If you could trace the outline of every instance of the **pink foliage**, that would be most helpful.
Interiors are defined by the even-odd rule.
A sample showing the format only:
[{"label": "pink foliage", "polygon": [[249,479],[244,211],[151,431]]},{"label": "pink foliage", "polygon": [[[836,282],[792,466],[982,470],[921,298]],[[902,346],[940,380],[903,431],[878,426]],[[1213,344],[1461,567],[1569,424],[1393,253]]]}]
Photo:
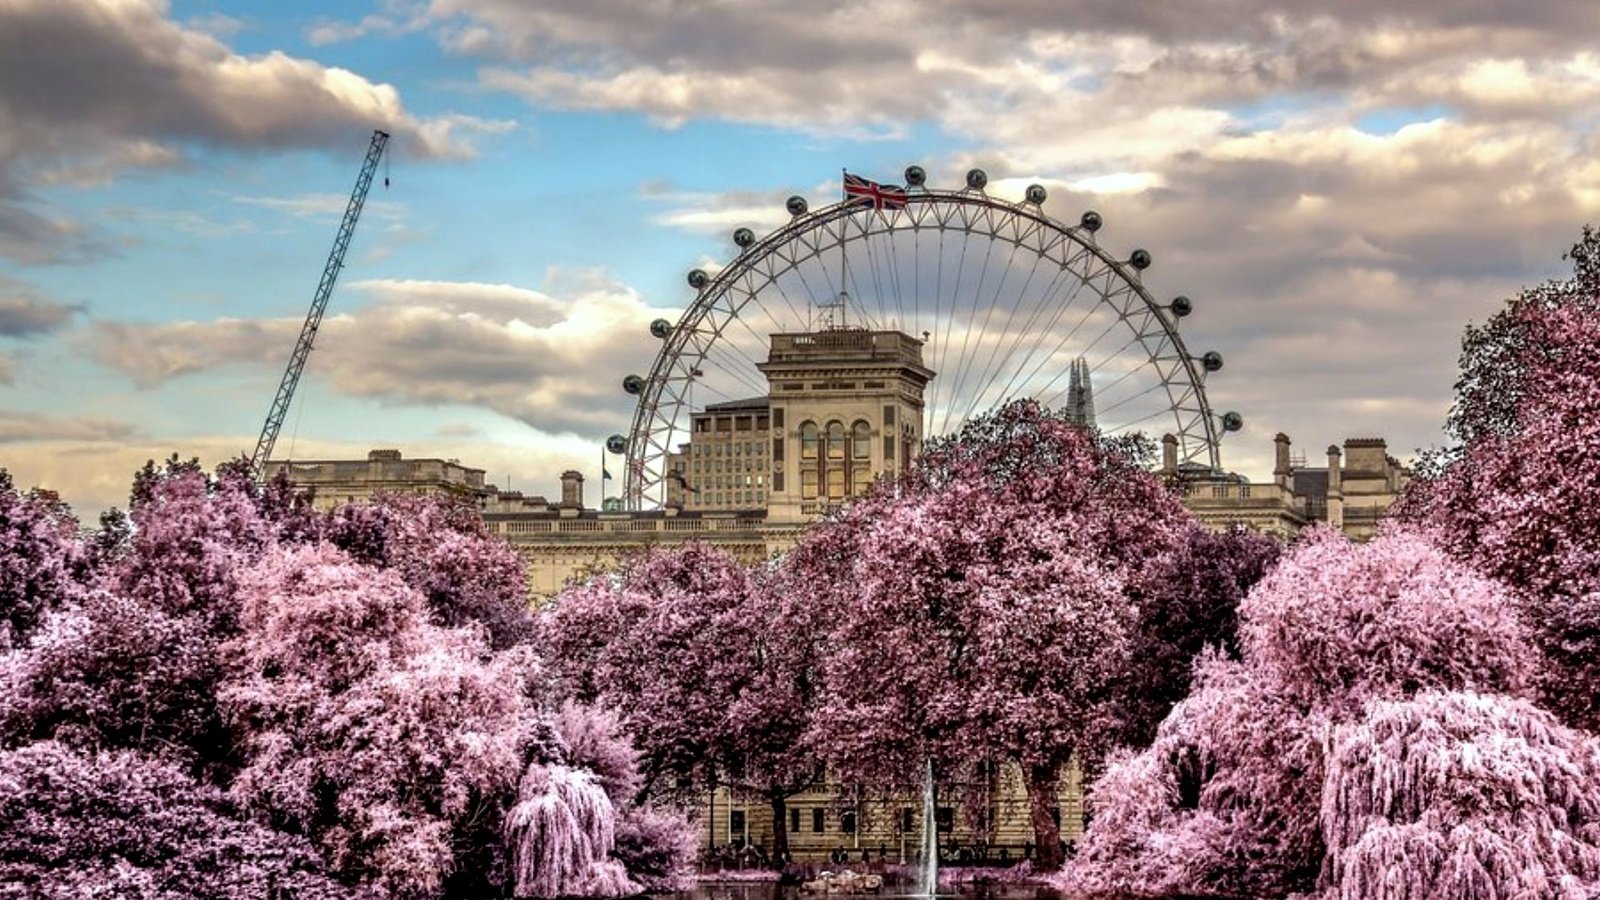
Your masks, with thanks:
[{"label": "pink foliage", "polygon": [[50,738],[78,747],[128,747],[192,760],[198,747],[220,739],[213,695],[219,668],[209,630],[194,617],[174,617],[131,598],[96,590],[72,606],[49,615],[29,646],[0,656],[0,734],[24,738]]},{"label": "pink foliage", "polygon": [[1149,745],[1161,720],[1190,692],[1192,668],[1198,655],[1207,647],[1217,647],[1232,659],[1239,655],[1237,627],[1238,606],[1249,590],[1274,566],[1284,547],[1277,537],[1237,527],[1218,532],[1192,522],[1176,551],[1157,558],[1141,573],[1139,601],[1122,704],[1124,741],[1139,746]]},{"label": "pink foliage", "polygon": [[0,754],[0,882],[21,896],[48,898],[116,897],[177,899],[195,897],[246,900],[268,896],[270,891],[311,900],[352,897],[355,893],[326,878],[314,850],[303,840],[234,818],[219,791],[196,784],[175,767],[126,751],[82,755],[53,742],[42,742]]},{"label": "pink foliage", "polygon": [[507,814],[504,827],[507,844],[511,848],[514,895],[520,898],[613,897],[639,893],[640,887],[629,879],[622,865],[610,857],[615,841],[615,811],[605,791],[590,773],[562,767],[533,763],[522,777],[515,806]]},{"label": "pink foliage", "polygon": [[1062,884],[1070,890],[1148,894],[1186,893],[1255,896],[1280,895],[1309,885],[1316,874],[1320,848],[1316,814],[1320,775],[1321,721],[1306,714],[1243,665],[1209,654],[1197,669],[1195,693],[1172,710],[1149,749],[1115,759],[1089,792],[1094,817]]},{"label": "pink foliage", "polygon": [[48,611],[67,602],[75,591],[74,569],[81,555],[75,539],[76,522],[62,504],[39,495],[16,490],[8,473],[0,468],[0,649],[23,642]]},{"label": "pink foliage", "polygon": [[1004,759],[1023,767],[1042,866],[1056,866],[1057,829],[1049,814],[1062,767],[1076,754],[1096,759],[1121,723],[1116,691],[1128,666],[1136,585],[1152,562],[1177,550],[1185,534],[1188,515],[1157,480],[1067,421],[1051,416],[1032,403],[1018,403],[976,422],[955,443],[931,450],[905,483],[851,504],[836,520],[814,528],[791,558],[816,603],[831,620],[820,662],[822,685],[811,737],[842,779],[880,785],[912,785],[926,758],[946,768]]},{"label": "pink foliage", "polygon": [[495,813],[538,730],[535,709],[523,686],[531,661],[520,651],[492,656],[477,631],[444,629],[428,624],[423,598],[393,574],[352,564],[342,552],[323,546],[273,553],[241,578],[243,636],[229,647],[236,673],[222,687],[223,704],[240,735],[247,761],[230,790],[244,807],[312,836],[337,870],[397,893],[436,893],[455,866],[454,830],[468,822]]},{"label": "pink foliage", "polygon": [[1365,546],[1354,545],[1330,531],[1308,536],[1249,595],[1240,608],[1243,661],[1235,664],[1210,656],[1197,671],[1195,692],[1164,720],[1150,749],[1114,764],[1090,791],[1095,818],[1065,884],[1093,890],[1279,895],[1312,889],[1322,861],[1325,836],[1317,811],[1327,769],[1326,742],[1342,727],[1363,717],[1368,702],[1409,698],[1422,691],[1525,691],[1535,660],[1507,591],[1449,558],[1414,534],[1392,530]]},{"label": "pink foliage", "polygon": [[476,510],[457,498],[440,495],[383,494],[370,504],[349,504],[330,513],[324,531],[332,542],[346,550],[358,561],[395,571],[406,583],[424,595],[435,624],[456,627],[476,622],[488,629],[492,646],[501,650],[527,638],[530,626],[527,583],[521,559],[507,542],[490,534]]},{"label": "pink foliage", "polygon": [[1424,693],[1408,700],[1372,703],[1363,720],[1341,729],[1334,739],[1322,791],[1321,822],[1328,848],[1323,876],[1327,896],[1344,900],[1401,900],[1405,898],[1590,897],[1600,890],[1600,747],[1592,736],[1565,729],[1549,714],[1522,700],[1467,693]]},{"label": "pink foliage", "polygon": [[201,471],[180,467],[168,473],[150,475],[140,486],[141,499],[132,508],[134,536],[130,553],[115,570],[116,585],[114,589],[172,615],[197,615],[219,630],[231,629],[236,611],[236,574],[254,562],[275,541],[273,527],[261,518],[248,488],[234,480],[212,483]]},{"label": "pink foliage", "polygon": [[616,710],[641,757],[647,783],[667,773],[697,777],[716,757],[715,743],[725,727],[729,700],[738,696],[749,673],[738,651],[753,645],[740,612],[752,589],[748,573],[723,551],[695,543],[670,550],[651,550],[627,561],[616,578],[599,579],[564,590],[538,617],[538,645],[566,695],[585,702],[599,701]]},{"label": "pink foliage", "polygon": [[1529,686],[1538,661],[1513,599],[1504,587],[1457,563],[1416,533],[1391,529],[1366,545],[1354,545],[1332,529],[1320,528],[1302,536],[1292,553],[1248,595],[1241,607],[1241,640],[1246,661],[1275,680],[1305,707],[1322,709],[1339,718],[1357,712],[1368,699],[1402,696],[1429,688],[1523,693]]},{"label": "pink foliage", "polygon": [[677,812],[645,806],[631,806],[622,810],[617,820],[613,857],[624,865],[629,875],[646,891],[652,893],[687,891],[693,886],[692,870],[699,851],[700,832],[695,824]]},{"label": "pink foliage", "polygon": [[1544,701],[1572,724],[1590,728],[1600,727],[1600,503],[1600,466],[1591,464],[1600,457],[1600,361],[1593,348],[1600,345],[1600,277],[1598,273],[1588,285],[1587,303],[1517,303],[1505,312],[1525,332],[1520,369],[1524,374],[1514,431],[1484,430],[1448,468],[1410,491],[1403,512],[1409,519],[1431,529],[1442,547],[1519,590],[1551,666],[1543,685]]},{"label": "pink foliage", "polygon": [[564,701],[551,723],[566,749],[565,758],[568,767],[590,771],[616,807],[622,807],[632,803],[642,784],[638,752],[627,739],[619,715],[605,708],[570,701]]}]

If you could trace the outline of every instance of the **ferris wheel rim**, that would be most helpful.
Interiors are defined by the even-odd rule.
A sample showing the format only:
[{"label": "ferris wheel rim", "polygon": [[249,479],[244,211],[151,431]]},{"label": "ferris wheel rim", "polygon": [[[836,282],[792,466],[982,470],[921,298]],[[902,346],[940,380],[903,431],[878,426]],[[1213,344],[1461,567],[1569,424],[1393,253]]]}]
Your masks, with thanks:
[{"label": "ferris wheel rim", "polygon": [[[1044,213],[1041,202],[1000,200],[979,189],[949,190],[919,187],[908,190],[903,209],[883,210],[850,198],[812,211],[804,206],[787,222],[758,239],[741,241],[737,255],[713,275],[692,271],[695,296],[663,340],[647,378],[639,386],[639,399],[625,447],[624,502],[628,509],[642,508],[647,490],[661,489],[668,478],[666,459],[679,432],[679,416],[688,405],[687,390],[738,309],[727,311],[720,324],[714,317],[720,303],[742,278],[747,281],[740,309],[753,300],[758,289],[831,250],[876,236],[923,228],[962,232],[1023,247],[1023,236],[1048,238],[1049,244],[1028,248],[1044,260],[1049,250],[1072,247],[1071,259],[1096,265],[1091,275],[1117,285],[1116,291],[1094,289],[1086,275],[1079,279],[1135,333],[1127,347],[1138,341],[1166,392],[1180,448],[1179,461],[1220,470],[1219,431],[1205,389],[1205,367],[1189,352],[1177,327],[1177,316],[1150,294],[1132,261],[1119,260],[1093,238],[1100,218],[1094,213],[1095,227],[1068,225]],[[804,244],[757,287],[748,286],[753,267],[807,236],[829,229],[838,226],[832,239]],[[1147,334],[1131,325],[1130,316],[1137,313],[1160,333]],[[1113,294],[1143,306],[1136,312],[1111,306]],[[902,225],[915,208],[937,217],[930,224],[919,219]],[[875,231],[863,223],[853,236],[846,233],[851,221],[880,223]],[[1145,337],[1168,342],[1167,352],[1160,356]],[[1007,239],[1000,223],[1016,225]],[[976,227],[982,219],[990,223],[987,228]],[[709,333],[701,326],[710,319]]]}]

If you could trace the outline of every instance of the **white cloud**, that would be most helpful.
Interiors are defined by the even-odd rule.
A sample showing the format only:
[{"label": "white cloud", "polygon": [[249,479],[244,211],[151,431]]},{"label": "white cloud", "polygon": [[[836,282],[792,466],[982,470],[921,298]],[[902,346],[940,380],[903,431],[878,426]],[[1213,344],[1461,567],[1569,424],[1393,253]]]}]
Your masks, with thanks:
[{"label": "white cloud", "polygon": [[[492,411],[549,433],[611,429],[631,412],[631,399],[620,390],[619,360],[651,358],[656,347],[647,323],[669,311],[653,308],[634,291],[593,273],[560,273],[551,282],[558,295],[504,285],[429,281],[367,280],[350,286],[373,299],[366,306],[325,319],[318,336],[315,368],[338,391],[349,396],[425,406],[466,406]],[[187,375],[236,367],[271,368],[281,365],[299,333],[299,320],[221,319],[155,324],[95,322],[87,344],[94,358],[148,389]]]}]

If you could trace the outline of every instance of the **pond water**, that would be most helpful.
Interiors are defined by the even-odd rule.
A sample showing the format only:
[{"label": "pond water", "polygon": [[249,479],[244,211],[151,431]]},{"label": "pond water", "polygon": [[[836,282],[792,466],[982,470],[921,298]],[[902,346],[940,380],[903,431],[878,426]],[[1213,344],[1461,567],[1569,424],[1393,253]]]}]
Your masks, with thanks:
[{"label": "pond water", "polygon": [[[858,895],[828,895],[804,893],[796,886],[768,882],[704,882],[692,890],[671,894],[672,900],[847,900],[852,896],[871,898],[905,898],[912,895],[912,884],[887,884],[881,893]],[[943,888],[938,897],[965,900],[1073,900],[1056,890],[1040,886],[1020,884],[967,883]]]}]

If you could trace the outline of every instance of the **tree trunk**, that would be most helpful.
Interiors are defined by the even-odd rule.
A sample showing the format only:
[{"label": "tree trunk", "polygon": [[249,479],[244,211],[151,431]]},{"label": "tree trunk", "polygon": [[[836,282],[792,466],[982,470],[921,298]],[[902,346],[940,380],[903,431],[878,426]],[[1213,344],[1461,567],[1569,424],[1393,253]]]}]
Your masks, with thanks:
[{"label": "tree trunk", "polygon": [[788,862],[789,850],[786,795],[780,792],[774,791],[769,796],[773,822],[773,845],[770,859],[770,863],[774,869],[782,870]]},{"label": "tree trunk", "polygon": [[1026,768],[1026,787],[1029,804],[1030,818],[1034,834],[1036,871],[1057,871],[1065,861],[1061,843],[1059,826],[1051,811],[1059,807],[1059,765],[1033,765]]}]

